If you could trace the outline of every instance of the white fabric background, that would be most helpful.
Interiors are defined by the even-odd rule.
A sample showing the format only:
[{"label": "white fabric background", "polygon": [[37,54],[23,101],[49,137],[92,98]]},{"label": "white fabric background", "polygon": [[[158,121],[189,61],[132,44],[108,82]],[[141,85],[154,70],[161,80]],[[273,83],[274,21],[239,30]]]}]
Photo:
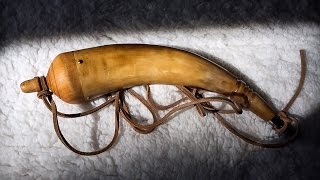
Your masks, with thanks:
[{"label": "white fabric background", "polygon": [[[23,39],[11,43],[1,49],[0,54],[0,175],[3,179],[101,179],[105,178],[114,179],[210,178],[243,178],[256,177],[260,179],[277,178],[291,178],[295,179],[315,177],[312,173],[319,166],[318,155],[320,149],[315,142],[317,133],[319,110],[320,101],[318,97],[320,92],[320,49],[319,51],[320,27],[314,24],[301,23],[290,25],[271,25],[267,26],[251,24],[247,26],[230,28],[210,28],[157,30],[114,33],[106,32],[69,36],[59,36],[29,40]],[[299,49],[306,49],[308,69],[306,80],[303,90],[291,109],[290,112],[301,117],[301,121],[306,124],[304,135],[290,146],[279,149],[265,149],[247,144],[230,133],[209,115],[203,119],[193,109],[180,114],[167,123],[159,127],[152,134],[142,135],[134,132],[126,122],[121,120],[120,136],[115,146],[108,151],[97,156],[87,157],[77,155],[68,150],[58,139],[53,129],[52,116],[35,94],[25,94],[20,91],[19,84],[23,81],[37,76],[46,75],[49,65],[56,55],[62,52],[115,43],[144,43],[171,46],[187,49],[205,56],[228,68],[250,84],[259,89],[280,110],[292,96],[299,80],[300,66]],[[75,119],[61,119],[61,127],[67,139],[80,150],[91,150],[101,147],[110,140],[113,130],[113,118],[112,107],[87,117]],[[271,127],[249,112],[245,112],[242,116],[229,116],[241,128],[259,136],[274,135]],[[180,98],[173,88],[166,86],[152,86],[157,102],[164,103]],[[90,105],[68,105],[56,99],[59,110],[65,112],[75,112],[88,109],[100,102],[95,102]],[[143,107],[132,99],[130,101],[136,109],[135,113],[140,116],[150,117]]]}]

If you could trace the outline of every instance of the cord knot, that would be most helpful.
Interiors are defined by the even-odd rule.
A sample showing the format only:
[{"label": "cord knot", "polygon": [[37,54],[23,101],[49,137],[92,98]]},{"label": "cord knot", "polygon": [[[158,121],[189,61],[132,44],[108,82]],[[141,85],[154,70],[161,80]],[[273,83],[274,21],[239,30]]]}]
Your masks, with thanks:
[{"label": "cord knot", "polygon": [[44,76],[43,76],[39,77],[39,78],[41,89],[42,90],[37,93],[37,97],[41,99],[44,97],[51,97],[53,93],[51,92],[46,83],[46,80]]},{"label": "cord knot", "polygon": [[40,100],[41,99],[44,97],[47,97],[52,96],[53,93],[48,90],[43,90],[39,92],[38,91],[37,96]]}]

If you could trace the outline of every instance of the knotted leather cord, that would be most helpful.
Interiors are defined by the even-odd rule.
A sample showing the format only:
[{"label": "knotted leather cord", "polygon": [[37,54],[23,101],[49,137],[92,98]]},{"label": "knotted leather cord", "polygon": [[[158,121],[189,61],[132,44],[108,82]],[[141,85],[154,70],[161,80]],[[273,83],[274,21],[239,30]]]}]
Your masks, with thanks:
[{"label": "knotted leather cord", "polygon": [[[58,137],[65,146],[72,151],[80,155],[86,155],[86,156],[99,154],[109,149],[116,142],[119,130],[119,116],[121,115],[133,128],[137,132],[145,134],[152,132],[158,126],[170,120],[171,116],[179,111],[195,106],[196,106],[198,112],[201,116],[205,116],[207,111],[212,112],[214,116],[218,119],[221,124],[225,126],[228,130],[243,140],[251,144],[263,147],[272,148],[281,147],[286,145],[293,141],[298,136],[299,129],[284,142],[274,143],[256,139],[250,135],[234,127],[220,115],[233,113],[240,114],[242,113],[242,108],[227,97],[203,97],[204,90],[199,90],[195,88],[188,88],[181,86],[176,86],[186,97],[182,98],[174,103],[165,106],[157,104],[152,98],[149,85],[145,85],[147,92],[147,99],[135,92],[132,88],[130,89],[117,91],[114,95],[110,95],[106,96],[106,102],[90,110],[84,112],[72,114],[67,114],[59,112],[53,99],[52,98],[52,93],[49,89],[43,76],[39,78],[42,89],[42,91],[38,92],[38,97],[43,100],[46,106],[53,114],[53,120],[54,128]],[[79,151],[67,142],[60,129],[57,116],[68,118],[75,118],[91,114],[111,104],[115,105],[115,128],[113,137],[107,146],[99,150],[90,152]],[[123,92],[126,91],[145,105],[152,115],[154,120],[151,124],[139,124],[137,120],[133,118],[130,112]],[[285,119],[288,119],[286,113],[300,93],[302,89],[306,73],[306,68],[305,51],[300,49],[301,63],[301,74],[299,84],[293,96],[283,110],[278,114]],[[212,105],[212,102],[221,102],[228,105],[232,108],[227,110],[217,108]],[[161,110],[163,111],[171,109],[166,115],[160,118],[157,112]],[[187,100],[191,101],[183,104],[180,104]]]}]

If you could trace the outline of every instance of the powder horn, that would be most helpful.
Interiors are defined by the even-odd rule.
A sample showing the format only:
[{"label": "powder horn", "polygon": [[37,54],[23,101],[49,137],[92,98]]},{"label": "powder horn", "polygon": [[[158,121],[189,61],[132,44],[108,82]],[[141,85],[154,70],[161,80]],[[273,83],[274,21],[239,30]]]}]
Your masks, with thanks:
[{"label": "powder horn", "polygon": [[[156,84],[177,85],[189,87],[193,87],[221,94],[232,99],[237,104],[243,108],[251,111],[263,120],[273,123],[278,131],[285,132],[292,123],[294,118],[284,115],[267,104],[265,100],[251,89],[242,81],[225,69],[218,65],[196,54],[184,50],[168,47],[154,45],[136,44],[116,44],[62,53],[55,58],[50,67],[47,75],[44,79],[47,86],[53,93],[65,102],[73,104],[84,103],[102,95],[137,86],[143,85]],[[21,83],[21,90],[26,93],[43,91],[39,77]]]}]

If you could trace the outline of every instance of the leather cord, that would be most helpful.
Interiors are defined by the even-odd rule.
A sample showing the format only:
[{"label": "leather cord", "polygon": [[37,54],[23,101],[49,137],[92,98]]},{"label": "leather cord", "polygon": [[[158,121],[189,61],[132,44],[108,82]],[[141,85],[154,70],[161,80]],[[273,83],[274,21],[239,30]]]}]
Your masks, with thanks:
[{"label": "leather cord", "polygon": [[[198,112],[201,116],[205,116],[207,112],[211,112],[217,120],[231,132],[246,142],[260,147],[275,148],[285,146],[294,140],[297,136],[299,132],[299,128],[289,137],[283,142],[278,142],[274,143],[269,141],[260,140],[232,126],[226,119],[221,116],[221,114],[228,114],[233,113],[238,114],[242,114],[242,106],[238,105],[233,101],[226,97],[204,97],[203,93],[207,91],[194,88],[189,88],[181,86],[175,86],[186,96],[171,104],[165,106],[157,104],[152,98],[149,84],[145,86],[147,93],[147,97],[146,99],[132,89],[121,90],[112,95],[105,96],[106,101],[100,105],[90,110],[84,112],[72,114],[67,114],[59,112],[53,99],[50,91],[46,83],[45,77],[40,77],[40,82],[42,89],[38,94],[38,98],[42,99],[47,108],[52,112],[54,128],[57,135],[60,140],[65,146],[76,154],[88,156],[92,155],[96,155],[106,151],[116,143],[119,131],[119,122],[120,116],[127,121],[132,128],[139,133],[146,134],[152,132],[157,127],[169,121],[171,116],[178,112],[192,107],[196,107]],[[74,118],[88,115],[112,104],[115,106],[115,128],[113,137],[107,146],[99,150],[88,152],[81,151],[73,147],[64,137],[59,126],[58,116],[66,118]],[[126,92],[139,100],[149,110],[153,117],[153,122],[150,124],[141,124],[131,115],[124,93]],[[283,119],[292,122],[286,115],[287,112],[300,93],[301,92],[306,74],[306,69],[305,50],[300,50],[301,60],[301,75],[299,84],[293,96],[283,110],[278,115]],[[211,102],[220,102],[228,105],[231,109],[220,109],[215,107]],[[169,111],[161,118],[159,117],[158,112],[161,111]]]},{"label": "leather cord", "polygon": [[302,86],[303,87],[306,75],[306,71],[307,67],[306,62],[306,54],[305,50],[300,50],[301,67],[300,74],[300,79],[298,84],[297,89],[296,89],[294,94],[287,104],[283,109],[282,111],[284,112],[288,112],[288,111],[298,96],[302,90]]}]

